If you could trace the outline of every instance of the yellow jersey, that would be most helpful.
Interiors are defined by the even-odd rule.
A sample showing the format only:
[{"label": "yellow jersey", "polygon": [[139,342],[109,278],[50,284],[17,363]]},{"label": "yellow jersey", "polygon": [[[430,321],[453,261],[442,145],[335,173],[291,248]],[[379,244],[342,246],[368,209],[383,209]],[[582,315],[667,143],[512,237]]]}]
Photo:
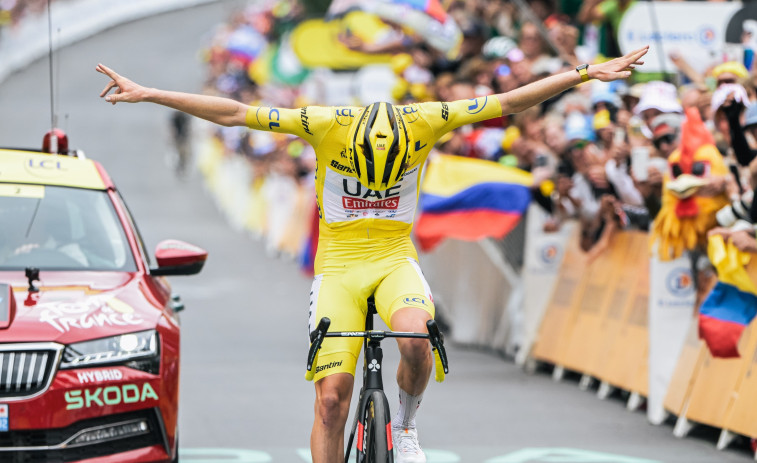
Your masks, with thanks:
[{"label": "yellow jersey", "polygon": [[419,194],[421,173],[426,158],[437,140],[446,133],[463,125],[502,116],[502,109],[496,96],[484,96],[479,98],[449,102],[428,102],[396,106],[412,134],[413,143],[406,172],[397,184],[384,191],[374,191],[363,186],[354,175],[348,156],[348,131],[364,110],[360,107],[331,107],[307,106],[295,109],[251,106],[246,115],[247,126],[252,129],[294,134],[314,146],[317,162],[315,182],[320,223],[319,240],[362,238],[377,238],[410,236]]}]

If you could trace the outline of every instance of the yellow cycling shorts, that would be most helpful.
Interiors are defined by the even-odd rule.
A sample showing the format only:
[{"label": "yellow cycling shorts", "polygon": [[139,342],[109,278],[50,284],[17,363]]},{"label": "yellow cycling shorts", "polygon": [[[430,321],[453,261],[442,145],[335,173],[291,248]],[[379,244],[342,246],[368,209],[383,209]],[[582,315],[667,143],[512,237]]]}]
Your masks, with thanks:
[{"label": "yellow cycling shorts", "polygon": [[[421,308],[434,317],[434,307],[430,289],[415,258],[407,254],[414,254],[409,238],[405,238],[413,253],[395,252],[388,256],[375,248],[373,252],[359,251],[360,256],[347,254],[358,254],[357,249],[331,251],[335,256],[325,258],[320,273],[314,277],[311,289],[309,323],[309,332],[313,331],[322,317],[328,317],[331,321],[329,331],[364,331],[368,297],[374,294],[377,313],[391,330],[391,317],[395,311],[407,307]],[[321,378],[337,373],[351,373],[353,377],[364,338],[326,338],[320,350],[314,380],[318,382]]]}]

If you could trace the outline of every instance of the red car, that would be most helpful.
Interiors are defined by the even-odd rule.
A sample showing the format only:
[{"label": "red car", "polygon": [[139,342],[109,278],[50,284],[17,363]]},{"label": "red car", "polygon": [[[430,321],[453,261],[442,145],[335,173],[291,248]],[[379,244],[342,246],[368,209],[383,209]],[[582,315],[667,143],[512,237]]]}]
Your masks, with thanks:
[{"label": "red car", "polygon": [[[157,266],[153,265],[123,199],[100,164],[75,153],[65,155],[0,148],[0,462],[178,462],[177,416],[178,406],[180,329],[176,312],[182,308],[163,275],[193,275],[200,271],[208,254],[203,249],[177,240],[162,241],[155,251]],[[67,152],[62,134],[58,144]]]}]

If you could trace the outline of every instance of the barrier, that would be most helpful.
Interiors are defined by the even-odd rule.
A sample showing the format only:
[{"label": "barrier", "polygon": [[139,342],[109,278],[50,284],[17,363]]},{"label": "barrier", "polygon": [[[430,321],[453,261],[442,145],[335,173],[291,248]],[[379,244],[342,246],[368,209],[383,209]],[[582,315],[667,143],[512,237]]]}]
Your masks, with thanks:
[{"label": "barrier", "polygon": [[[751,359],[742,357],[733,359],[713,358],[709,351],[705,348],[701,357],[701,364],[694,376],[690,394],[682,412],[679,416],[675,431],[677,436],[682,437],[686,435],[693,425],[689,422],[700,423],[719,428],[724,428],[726,415],[732,404],[733,399]],[[757,339],[754,328],[750,326],[743,334],[740,344],[740,350],[753,353],[757,345]]]},{"label": "barrier", "polygon": [[[480,242],[466,242],[448,239],[442,242],[433,252],[422,255],[420,261],[424,273],[431,287],[438,315],[450,325],[451,331],[446,337],[460,344],[482,347],[506,353],[513,338],[518,336],[515,322],[517,305],[511,302],[514,298],[520,301],[520,276],[516,268],[498,248],[497,244],[487,240]],[[518,241],[521,247],[525,227],[519,226],[504,241]]]},{"label": "barrier", "polygon": [[578,230],[567,244],[565,257],[532,353],[535,359],[552,363],[557,366],[555,377],[559,378],[563,368],[582,373],[589,379],[596,376],[605,385],[600,390],[600,396],[606,396],[610,386],[622,388],[640,396],[647,393],[646,380],[647,326],[646,307],[648,291],[648,259],[645,252],[638,252],[649,248],[647,235],[640,232],[619,232],[612,236],[607,250],[598,254],[592,259],[578,248]]},{"label": "barrier", "polygon": [[649,388],[647,410],[648,420],[654,424],[661,424],[667,417],[664,406],[664,399],[694,313],[696,293],[688,255],[669,261],[662,261],[657,258],[657,251],[655,247],[650,261],[649,316]]},{"label": "barrier", "polygon": [[579,230],[577,226],[568,240],[565,250],[565,256],[562,263],[557,281],[553,290],[531,354],[535,359],[548,362],[560,366],[564,364],[562,355],[572,320],[571,315],[572,300],[581,290],[582,282],[581,275],[585,268],[586,258],[579,246]]},{"label": "barrier", "polygon": [[[734,399],[729,410],[726,414],[723,427],[724,431],[718,444],[719,448],[725,448],[730,441],[730,434],[733,432],[754,438],[757,434],[757,422],[754,418],[754,410],[757,409],[757,348],[750,351],[742,351],[745,361],[743,375],[740,379],[740,383],[735,389]],[[755,329],[752,325],[751,330],[754,336]]]},{"label": "barrier", "polygon": [[588,368],[603,384],[599,392],[601,397],[606,397],[609,386],[627,390],[635,394],[629,402],[633,409],[633,397],[646,396],[648,391],[647,377],[648,363],[648,330],[647,305],[649,285],[648,257],[642,250],[648,249],[648,236],[641,232],[621,232],[616,243],[626,246],[626,252],[620,264],[619,276],[601,328],[603,336],[594,364]]},{"label": "barrier", "polygon": [[524,365],[529,358],[543,317],[551,296],[551,289],[555,286],[565,254],[565,248],[570,239],[574,235],[577,224],[571,221],[564,224],[559,231],[550,233],[544,232],[544,225],[549,216],[540,206],[533,204],[529,207],[526,217],[526,230],[523,271],[522,276],[524,294],[522,300],[522,340],[515,360],[518,365]]},{"label": "barrier", "polygon": [[571,309],[575,315],[574,322],[565,346],[564,365],[568,369],[580,371],[590,375],[596,375],[596,370],[594,366],[596,357],[602,344],[602,333],[601,329],[609,316],[610,302],[614,297],[619,284],[625,286],[625,282],[620,282],[620,272],[629,253],[628,238],[625,233],[617,233],[612,237],[610,248],[589,264],[588,268],[582,275],[584,281],[583,290]]},{"label": "barrier", "polygon": [[[695,323],[690,329],[671,382],[665,402],[666,409],[679,416],[673,433],[679,437],[685,437],[696,424],[703,424],[724,429],[717,446],[724,449],[733,438],[733,432],[752,437],[757,436],[757,429],[752,416],[743,408],[757,404],[757,394],[754,389],[752,371],[757,353],[757,329],[753,322],[745,330],[739,342],[739,351],[743,355],[739,358],[722,359],[712,357],[703,342],[699,341]],[[747,267],[747,271],[754,280],[757,275],[757,264],[753,260]]]}]

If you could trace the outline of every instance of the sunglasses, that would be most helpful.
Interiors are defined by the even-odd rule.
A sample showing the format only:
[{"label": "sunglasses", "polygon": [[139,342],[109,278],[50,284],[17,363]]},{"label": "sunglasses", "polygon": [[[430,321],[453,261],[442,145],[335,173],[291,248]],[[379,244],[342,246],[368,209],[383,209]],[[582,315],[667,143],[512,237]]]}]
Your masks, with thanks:
[{"label": "sunglasses", "polygon": [[570,145],[571,150],[572,149],[582,149],[586,147],[589,143],[589,141],[585,140],[578,140],[574,142]]},{"label": "sunglasses", "polygon": [[655,148],[660,149],[663,143],[666,144],[671,144],[675,142],[676,138],[677,138],[675,134],[667,134],[653,140],[653,145],[654,143]]},{"label": "sunglasses", "polygon": [[717,85],[718,87],[724,84],[733,84],[737,83],[736,79],[732,78],[725,78],[721,79],[718,79],[717,81]]}]

